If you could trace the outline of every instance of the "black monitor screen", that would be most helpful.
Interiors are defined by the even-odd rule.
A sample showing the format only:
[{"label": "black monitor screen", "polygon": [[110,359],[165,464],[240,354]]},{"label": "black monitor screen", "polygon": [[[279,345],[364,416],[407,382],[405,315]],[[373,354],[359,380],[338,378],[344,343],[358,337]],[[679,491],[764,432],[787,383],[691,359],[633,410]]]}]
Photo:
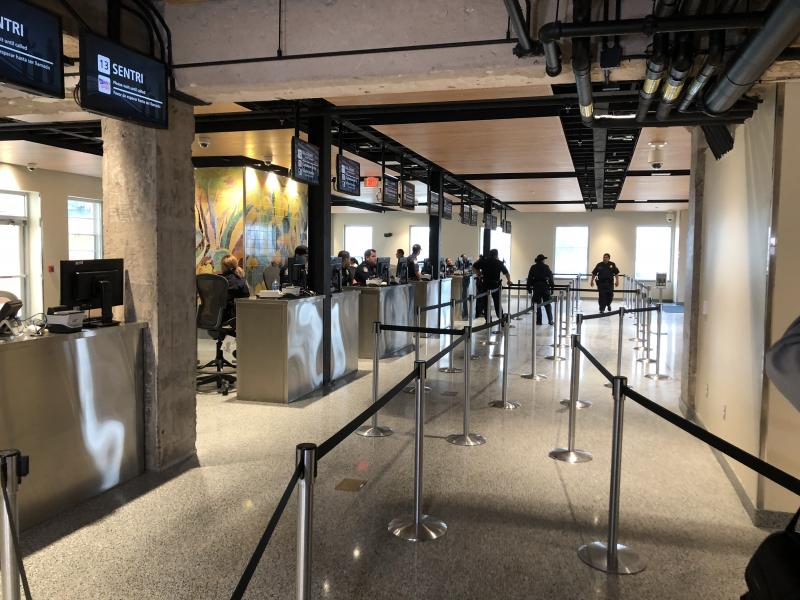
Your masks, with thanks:
[{"label": "black monitor screen", "polygon": [[320,169],[319,148],[315,145],[304,141],[296,136],[292,137],[292,178],[297,181],[313,185],[319,184]]},{"label": "black monitor screen", "polygon": [[415,187],[413,183],[407,181],[403,181],[402,207],[410,210],[414,210],[416,206]]},{"label": "black monitor screen", "polygon": [[452,220],[452,201],[446,198],[442,201],[442,217],[447,220]]},{"label": "black monitor screen", "polygon": [[439,209],[440,201],[440,196],[437,192],[429,191],[428,215],[438,216],[440,211]]},{"label": "black monitor screen", "polygon": [[382,197],[382,204],[392,206],[397,206],[399,203],[399,198],[398,181],[396,178],[388,176],[383,176]]},{"label": "black monitor screen", "polygon": [[470,218],[470,225],[473,226],[477,226],[478,224],[478,214],[479,216],[478,210],[476,207],[472,207]]},{"label": "black monitor screen", "polygon": [[14,87],[36,94],[60,98],[64,98],[64,77],[61,21],[59,17],[47,11],[18,0],[4,0],[0,5],[0,80]]},{"label": "black monitor screen", "polygon": [[339,153],[336,160],[337,164],[336,189],[340,192],[351,195],[360,196],[360,163],[345,157]]},{"label": "black monitor screen", "polygon": [[343,273],[343,265],[342,258],[337,256],[330,258],[331,278],[331,288],[337,291],[341,291],[343,284],[344,286]]},{"label": "black monitor screen", "polygon": [[295,256],[287,259],[287,272],[289,279],[289,285],[305,288],[307,283],[306,280],[306,260],[304,256]]},{"label": "black monitor screen", "polygon": [[168,124],[167,71],[164,63],[126,48],[107,39],[84,32],[80,39],[80,94],[81,106],[89,111],[157,128],[166,128]]},{"label": "black monitor screen", "polygon": [[402,258],[398,261],[396,273],[396,278],[399,283],[408,283],[408,262],[406,258]]},{"label": "black monitor screen", "polygon": [[101,259],[82,261],[60,261],[60,303],[65,306],[76,307],[84,309],[102,308],[102,292],[100,282],[105,281],[110,284],[111,302],[112,306],[123,305],[123,276],[124,272],[123,259]]},{"label": "black monitor screen", "polygon": [[384,281],[389,282],[389,273],[390,259],[387,257],[379,257],[377,260],[377,276]]}]

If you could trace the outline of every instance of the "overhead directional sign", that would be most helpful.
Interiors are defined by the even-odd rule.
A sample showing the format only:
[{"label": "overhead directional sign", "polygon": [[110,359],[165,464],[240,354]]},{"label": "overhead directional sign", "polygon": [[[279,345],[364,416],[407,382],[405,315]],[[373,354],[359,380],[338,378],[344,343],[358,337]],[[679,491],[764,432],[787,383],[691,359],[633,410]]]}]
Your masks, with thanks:
[{"label": "overhead directional sign", "polygon": [[444,198],[442,202],[442,218],[448,220],[452,220],[452,202],[449,198]]},{"label": "overhead directional sign", "polygon": [[388,176],[383,176],[382,197],[382,204],[390,206],[396,206],[399,204],[398,189],[399,182],[396,178]]},{"label": "overhead directional sign", "polygon": [[305,141],[296,136],[292,137],[292,178],[296,181],[308,184],[315,185],[319,184],[320,167],[319,152],[319,148],[315,145]]},{"label": "overhead directional sign", "polygon": [[343,193],[356,196],[360,196],[360,189],[361,185],[360,176],[360,163],[350,159],[338,153],[336,160],[337,168],[336,189]]},{"label": "overhead directional sign", "polygon": [[414,210],[416,206],[415,185],[412,183],[407,181],[403,181],[402,190],[402,207],[409,210]]},{"label": "overhead directional sign", "polygon": [[439,193],[429,190],[428,215],[439,216],[440,212],[440,197]]},{"label": "overhead directional sign", "polygon": [[64,77],[61,21],[59,17],[47,11],[19,0],[1,0],[0,5],[0,82],[6,83],[13,87],[36,94],[60,98],[64,98]]}]

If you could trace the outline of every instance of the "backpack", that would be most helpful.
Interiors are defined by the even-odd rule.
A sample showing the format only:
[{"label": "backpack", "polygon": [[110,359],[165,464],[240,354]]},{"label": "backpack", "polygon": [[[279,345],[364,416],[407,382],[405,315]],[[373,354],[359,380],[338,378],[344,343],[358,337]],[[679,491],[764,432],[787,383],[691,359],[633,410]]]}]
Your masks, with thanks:
[{"label": "backpack", "polygon": [[749,591],[741,597],[741,600],[800,600],[800,534],[795,531],[800,513],[799,509],[785,530],[770,534],[759,546],[746,567],[745,578]]}]

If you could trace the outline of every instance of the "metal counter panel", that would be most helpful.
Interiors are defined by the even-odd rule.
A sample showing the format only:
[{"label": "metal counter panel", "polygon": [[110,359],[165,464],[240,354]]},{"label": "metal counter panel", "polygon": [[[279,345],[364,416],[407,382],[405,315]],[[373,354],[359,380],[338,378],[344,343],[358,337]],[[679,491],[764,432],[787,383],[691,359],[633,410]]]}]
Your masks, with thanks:
[{"label": "metal counter panel", "polygon": [[358,370],[359,346],[359,301],[360,291],[356,289],[342,291],[331,296],[331,379],[335,380]]},{"label": "metal counter panel", "polygon": [[[372,358],[374,343],[373,322],[378,321],[387,324],[408,326],[413,324],[414,304],[414,292],[411,285],[392,285],[376,287],[362,286],[359,304],[359,358]],[[411,333],[383,331],[381,335],[381,339],[379,351],[381,357],[388,356],[410,348],[412,341]]]},{"label": "metal counter panel", "polygon": [[[439,300],[440,280],[422,280],[410,283],[414,289],[414,297],[415,307],[423,307],[439,304]],[[435,328],[439,326],[438,321],[438,309],[425,311],[422,315],[422,326]]]},{"label": "metal counter panel", "polygon": [[19,488],[20,516],[22,528],[33,525],[136,476],[144,471],[144,414],[143,335],[146,325],[136,323],[64,335],[50,334],[45,337],[0,343],[0,448],[17,448],[30,457],[30,473]]}]

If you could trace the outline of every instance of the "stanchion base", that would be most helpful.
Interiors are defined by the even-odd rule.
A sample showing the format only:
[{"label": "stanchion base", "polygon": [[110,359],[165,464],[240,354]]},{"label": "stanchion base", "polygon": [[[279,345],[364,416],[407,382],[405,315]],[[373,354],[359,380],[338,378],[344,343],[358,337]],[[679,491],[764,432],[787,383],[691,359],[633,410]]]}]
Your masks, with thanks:
[{"label": "stanchion base", "polygon": [[[580,399],[576,401],[576,408],[581,409],[588,408],[592,406],[592,402],[588,401],[580,400]],[[570,399],[563,399],[560,401],[560,405],[568,407],[570,404]]]},{"label": "stanchion base", "polygon": [[549,378],[545,375],[541,374],[528,373],[526,374],[522,374],[521,377],[527,379],[531,379],[536,381],[540,381],[548,379]]},{"label": "stanchion base", "polygon": [[548,356],[544,357],[545,360],[558,361],[564,361],[565,359],[566,358],[556,355],[550,355],[552,356]]},{"label": "stanchion base", "polygon": [[439,369],[439,372],[446,373],[461,373],[464,371],[460,368],[452,367],[443,367]]},{"label": "stanchion base", "polygon": [[670,380],[674,379],[670,376],[665,374],[659,374],[655,373],[657,374],[645,374],[645,377],[652,380],[664,381],[665,380]]},{"label": "stanchion base", "polygon": [[480,358],[480,356],[475,354],[473,354],[470,356],[470,360],[479,360]]},{"label": "stanchion base", "polygon": [[548,453],[548,456],[553,459],[572,464],[582,463],[591,461],[593,457],[590,452],[582,450],[570,450],[566,448],[555,448]]},{"label": "stanchion base", "polygon": [[643,357],[638,359],[637,358],[637,362],[642,363],[654,363],[656,362],[655,359],[651,359],[647,357]]},{"label": "stanchion base", "polygon": [[504,401],[500,400],[494,401],[489,403],[489,407],[498,408],[506,410],[512,410],[520,408],[520,404],[514,401]]},{"label": "stanchion base", "polygon": [[391,534],[403,540],[415,542],[421,542],[434,540],[441,537],[447,533],[447,525],[444,521],[428,515],[423,515],[418,525],[414,521],[413,517],[404,517],[395,519],[391,521],[388,527]]},{"label": "stanchion base", "polygon": [[356,430],[356,434],[365,437],[388,437],[394,433],[392,429],[388,427],[381,426],[363,425]]},{"label": "stanchion base", "polygon": [[[412,385],[405,388],[404,388],[403,392],[409,394],[414,394],[416,391],[416,386]],[[424,387],[424,391],[427,392],[431,391],[432,387],[425,385]]]},{"label": "stanchion base", "polygon": [[599,541],[595,541],[582,546],[578,550],[578,556],[584,563],[591,567],[604,572],[618,575],[635,574],[643,571],[646,567],[645,563],[638,555],[638,554],[625,545],[617,544],[617,563],[616,568],[609,568],[607,561],[607,544]]},{"label": "stanchion base", "polygon": [[519,321],[524,319],[521,317],[513,317],[513,320],[516,320]]},{"label": "stanchion base", "polygon": [[498,345],[498,342],[493,340],[485,340],[487,341],[483,341],[479,342],[479,345],[484,346]]},{"label": "stanchion base", "polygon": [[486,439],[479,434],[474,433],[470,433],[466,435],[462,434],[454,434],[447,436],[446,441],[452,444],[462,446],[476,446],[486,444]]},{"label": "stanchion base", "polygon": [[503,358],[504,356],[503,354],[499,353],[493,353],[495,354],[490,354],[490,357],[493,358]]}]

